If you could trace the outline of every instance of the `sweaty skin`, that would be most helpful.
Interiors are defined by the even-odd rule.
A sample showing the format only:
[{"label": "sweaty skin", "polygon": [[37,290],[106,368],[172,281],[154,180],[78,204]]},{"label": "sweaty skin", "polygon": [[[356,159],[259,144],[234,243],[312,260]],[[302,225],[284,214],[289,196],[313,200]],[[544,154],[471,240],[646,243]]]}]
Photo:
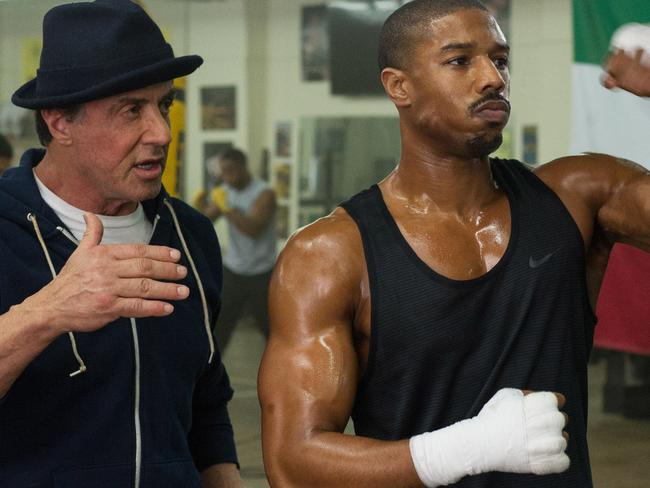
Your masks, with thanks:
[{"label": "sweaty skin", "polygon": [[[355,222],[339,207],[330,214],[293,235],[279,258],[270,286],[271,334],[261,365],[258,383],[262,413],[262,435],[265,466],[272,486],[291,487],[396,487],[422,486],[411,462],[408,440],[390,442],[342,434],[351,414],[358,381],[366,368],[370,336],[371,310],[369,284],[361,239]],[[387,68],[381,73],[385,90],[399,110],[402,152],[398,167],[378,185],[389,210],[409,245],[430,268],[451,279],[466,280],[482,276],[502,258],[510,238],[511,218],[508,200],[491,178],[488,157],[508,119],[508,47],[494,19],[479,9],[460,10],[431,22],[435,35],[425,36],[405,70]],[[643,168],[609,156],[590,154],[561,158],[539,168],[535,173],[556,192],[579,227],[587,253],[592,296],[596,293],[613,242],[626,242],[650,251],[650,175]],[[486,148],[482,155],[476,147]]]}]

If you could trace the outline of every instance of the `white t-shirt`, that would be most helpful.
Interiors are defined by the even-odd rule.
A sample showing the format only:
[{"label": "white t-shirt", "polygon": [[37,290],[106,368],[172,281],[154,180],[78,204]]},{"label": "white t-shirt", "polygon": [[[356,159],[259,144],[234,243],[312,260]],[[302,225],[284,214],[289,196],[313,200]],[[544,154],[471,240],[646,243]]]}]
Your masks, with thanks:
[{"label": "white t-shirt", "polygon": [[[139,203],[135,211],[129,215],[117,216],[96,215],[102,222],[104,231],[101,243],[106,244],[129,243],[148,243],[151,237],[153,227],[151,222],[146,217],[142,205]],[[45,202],[51,207],[77,240],[81,240],[86,228],[83,216],[86,212],[69,204],[48,189],[34,173],[35,179],[40,193]]]}]

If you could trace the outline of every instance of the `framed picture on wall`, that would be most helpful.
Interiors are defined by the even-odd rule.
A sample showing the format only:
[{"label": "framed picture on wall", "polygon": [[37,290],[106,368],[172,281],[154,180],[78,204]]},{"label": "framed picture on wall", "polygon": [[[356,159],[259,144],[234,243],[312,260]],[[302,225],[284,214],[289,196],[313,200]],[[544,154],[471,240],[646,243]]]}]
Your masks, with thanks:
[{"label": "framed picture on wall", "polygon": [[290,157],[292,148],[291,131],[292,127],[291,122],[279,122],[276,124],[275,143],[275,151],[277,157]]},{"label": "framed picture on wall", "polygon": [[289,208],[285,205],[281,205],[277,207],[276,212],[275,220],[276,224],[276,231],[278,238],[285,239],[289,236]]},{"label": "framed picture on wall", "polygon": [[534,166],[538,163],[537,155],[538,151],[538,133],[536,125],[529,125],[523,127],[522,131],[523,161]]},{"label": "framed picture on wall", "polygon": [[302,68],[303,81],[320,81],[329,79],[329,39],[328,34],[327,11],[326,5],[318,5],[314,6],[303,6],[302,11],[301,38]]},{"label": "framed picture on wall", "polygon": [[216,142],[205,142],[203,145],[203,163],[204,189],[209,192],[214,187],[221,183],[220,170],[218,163],[219,156],[223,151],[232,147],[232,143],[225,141],[218,141]]},{"label": "framed picture on wall", "polygon": [[211,87],[204,87],[200,89],[201,112],[201,128],[204,130],[227,129],[236,129],[236,86],[213,86]]},{"label": "framed picture on wall", "polygon": [[274,170],[274,184],[277,199],[287,199],[290,197],[291,169],[291,164],[284,162],[275,163]]}]

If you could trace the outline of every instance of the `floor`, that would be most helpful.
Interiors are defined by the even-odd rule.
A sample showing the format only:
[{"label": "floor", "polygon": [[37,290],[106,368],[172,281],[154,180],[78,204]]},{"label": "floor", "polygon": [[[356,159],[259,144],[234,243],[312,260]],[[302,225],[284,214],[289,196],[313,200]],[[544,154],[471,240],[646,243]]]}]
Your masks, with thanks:
[{"label": "floor", "polygon": [[[618,415],[602,413],[602,384],[604,380],[604,363],[590,365],[590,403],[589,436],[594,483],[594,488],[650,488],[650,420],[630,420]],[[256,376],[265,340],[248,322],[243,321],[235,331],[224,358],[236,394],[230,405],[230,411],[235,431],[242,476],[245,488],[261,488],[269,486],[265,478],[262,460],[260,437],[260,412],[256,391]]]}]

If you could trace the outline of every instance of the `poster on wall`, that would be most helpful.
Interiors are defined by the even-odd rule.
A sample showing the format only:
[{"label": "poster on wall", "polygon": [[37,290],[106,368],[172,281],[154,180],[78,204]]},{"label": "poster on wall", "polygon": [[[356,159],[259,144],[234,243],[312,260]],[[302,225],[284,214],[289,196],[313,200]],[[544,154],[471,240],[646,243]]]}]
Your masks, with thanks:
[{"label": "poster on wall", "polygon": [[182,198],[184,185],[184,164],[186,128],[186,107],[185,100],[186,80],[185,76],[174,80],[174,87],[176,90],[176,94],[174,102],[171,107],[169,115],[171,132],[171,140],[169,145],[167,161],[163,175],[162,180],[164,186],[171,196]]},{"label": "poster on wall", "polygon": [[275,219],[276,225],[276,233],[278,238],[285,239],[289,236],[289,209],[286,205],[282,205],[277,207]]},{"label": "poster on wall", "polygon": [[205,142],[203,146],[203,173],[204,189],[208,192],[213,188],[221,183],[220,170],[218,163],[219,156],[223,151],[232,147],[232,142],[217,141],[219,142]]},{"label": "poster on wall", "polygon": [[318,5],[316,6],[303,6],[302,11],[301,36],[302,68],[302,75],[303,81],[320,81],[329,79],[329,45],[327,15],[327,9],[326,5]]},{"label": "poster on wall", "polygon": [[40,55],[42,47],[42,41],[40,37],[28,37],[22,39],[22,78],[24,83],[36,77],[37,71],[40,64]]},{"label": "poster on wall", "polygon": [[537,135],[538,133],[536,125],[530,125],[528,126],[524,126],[522,130],[523,161],[534,166],[538,163],[538,142]]},{"label": "poster on wall", "polygon": [[291,157],[291,122],[278,122],[276,125],[275,142],[276,140],[276,157]]},{"label": "poster on wall", "polygon": [[274,171],[274,177],[276,197],[279,199],[290,199],[291,167],[289,163],[281,162],[275,164]]},{"label": "poster on wall", "polygon": [[203,130],[228,129],[236,129],[236,90],[235,86],[213,86],[211,87],[203,87],[200,92],[201,110],[201,126]]}]

